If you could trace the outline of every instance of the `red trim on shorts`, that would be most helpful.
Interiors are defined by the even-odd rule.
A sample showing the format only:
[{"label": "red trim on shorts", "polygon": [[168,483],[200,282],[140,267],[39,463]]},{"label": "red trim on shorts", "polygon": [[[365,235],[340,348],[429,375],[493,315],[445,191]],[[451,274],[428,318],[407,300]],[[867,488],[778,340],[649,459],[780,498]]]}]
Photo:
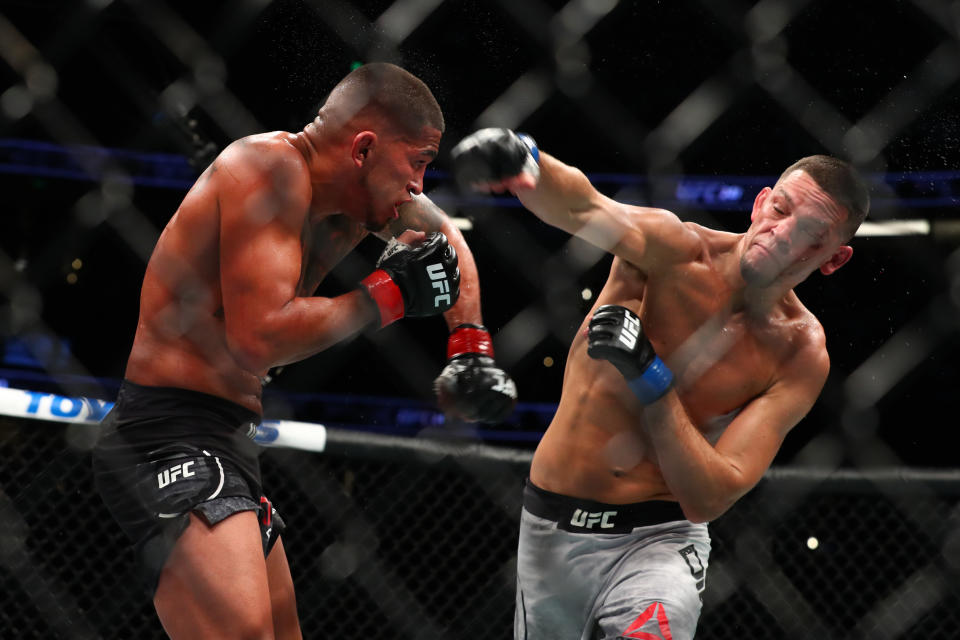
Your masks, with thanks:
[{"label": "red trim on shorts", "polygon": [[485,355],[494,358],[494,353],[490,334],[487,330],[473,327],[457,327],[450,335],[448,340],[447,355],[448,359],[468,353]]},{"label": "red trim on shorts", "polygon": [[263,512],[261,516],[261,524],[265,527],[270,527],[272,520],[272,505],[268,499],[264,496],[261,496],[260,501],[260,505]]}]

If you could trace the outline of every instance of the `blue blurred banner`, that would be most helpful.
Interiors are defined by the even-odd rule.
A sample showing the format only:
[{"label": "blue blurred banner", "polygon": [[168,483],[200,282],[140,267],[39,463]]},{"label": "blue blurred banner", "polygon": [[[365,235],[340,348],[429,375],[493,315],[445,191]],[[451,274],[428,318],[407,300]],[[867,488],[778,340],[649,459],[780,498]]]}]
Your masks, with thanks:
[{"label": "blue blurred banner", "polygon": [[[0,139],[0,172],[14,174],[92,181],[108,179],[128,180],[133,184],[152,187],[188,190],[198,175],[187,156],[85,146],[62,146],[46,142],[16,139]],[[587,174],[598,189],[626,203],[674,208],[693,207],[722,211],[745,212],[750,210],[756,194],[762,187],[774,185],[778,176],[704,176],[658,176],[654,178],[637,174],[596,174]],[[960,204],[960,171],[938,171],[879,174],[869,176],[874,186],[872,207],[874,211],[894,207],[910,209],[954,207]],[[461,206],[520,206],[514,197],[440,195],[434,198],[439,205],[454,204]],[[447,172],[432,170],[426,174],[429,179],[448,182],[451,178]]]}]

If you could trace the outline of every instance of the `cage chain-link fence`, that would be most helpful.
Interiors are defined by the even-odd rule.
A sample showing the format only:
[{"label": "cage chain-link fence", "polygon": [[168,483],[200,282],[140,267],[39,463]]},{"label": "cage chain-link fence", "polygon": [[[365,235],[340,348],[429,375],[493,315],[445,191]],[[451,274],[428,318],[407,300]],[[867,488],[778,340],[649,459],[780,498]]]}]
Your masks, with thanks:
[{"label": "cage chain-link fence", "polygon": [[[511,637],[515,591],[515,557],[524,463],[475,454],[466,459],[439,453],[398,455],[387,446],[371,446],[347,456],[269,448],[261,457],[265,481],[290,529],[283,535],[291,563],[305,637],[493,640]],[[817,638],[948,640],[960,631],[960,534],[960,477],[957,473],[848,475],[787,471],[772,473],[734,509],[710,527],[713,544],[698,638],[802,639]],[[0,638],[163,638],[151,605],[141,591],[132,551],[91,487],[88,450],[96,427],[4,419],[0,424],[0,530]]]}]

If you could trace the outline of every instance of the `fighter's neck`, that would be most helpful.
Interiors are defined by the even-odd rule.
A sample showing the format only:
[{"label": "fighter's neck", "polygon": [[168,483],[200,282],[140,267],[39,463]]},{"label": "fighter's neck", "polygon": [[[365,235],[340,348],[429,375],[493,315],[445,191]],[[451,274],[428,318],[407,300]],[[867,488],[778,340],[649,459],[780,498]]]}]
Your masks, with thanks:
[{"label": "fighter's neck", "polygon": [[308,167],[312,191],[310,214],[311,219],[316,222],[331,215],[343,212],[352,198],[349,187],[343,179],[344,173],[337,165],[337,156],[331,151],[335,148],[331,141],[326,140],[318,118],[301,132],[294,135],[292,143],[303,155]]},{"label": "fighter's neck", "polygon": [[792,294],[792,286],[787,283],[777,281],[766,286],[752,286],[745,281],[740,269],[741,245],[739,241],[733,249],[715,257],[714,261],[718,270],[728,287],[731,313],[743,313],[746,317],[761,320],[769,318],[784,299]]}]

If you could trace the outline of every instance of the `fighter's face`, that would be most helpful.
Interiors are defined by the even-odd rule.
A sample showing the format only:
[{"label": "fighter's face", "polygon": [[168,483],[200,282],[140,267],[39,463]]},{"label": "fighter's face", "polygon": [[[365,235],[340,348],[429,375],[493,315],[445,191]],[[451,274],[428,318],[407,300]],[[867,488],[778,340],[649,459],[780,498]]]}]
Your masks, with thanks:
[{"label": "fighter's face", "polygon": [[754,286],[767,286],[779,280],[788,280],[791,286],[802,281],[813,271],[823,268],[826,273],[843,264],[849,257],[841,229],[847,215],[846,210],[825,193],[809,175],[798,169],[777,183],[773,189],[765,188],[757,197],[751,217],[752,224],[747,232],[743,252],[740,259],[741,274],[747,283]]},{"label": "fighter's face", "polygon": [[424,176],[427,165],[436,157],[442,132],[435,129],[425,127],[415,140],[402,137],[381,137],[378,143],[369,153],[367,172],[364,180],[368,198],[368,205],[363,222],[369,230],[378,231],[398,217],[398,206],[411,200],[412,194],[422,193]]}]

